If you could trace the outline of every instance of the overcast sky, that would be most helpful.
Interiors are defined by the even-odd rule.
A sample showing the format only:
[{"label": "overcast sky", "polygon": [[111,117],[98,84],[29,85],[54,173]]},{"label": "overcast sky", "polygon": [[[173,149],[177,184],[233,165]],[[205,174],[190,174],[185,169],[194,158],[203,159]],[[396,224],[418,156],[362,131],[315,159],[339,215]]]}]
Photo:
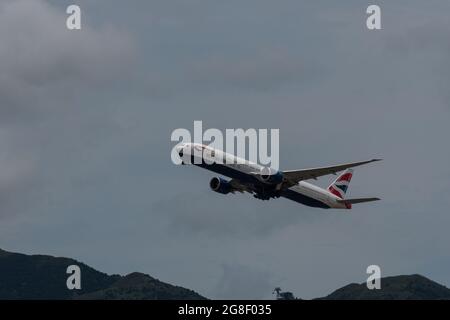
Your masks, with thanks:
[{"label": "overcast sky", "polygon": [[[383,276],[418,273],[449,286],[450,164],[450,3],[446,1],[377,1],[382,11],[382,31],[368,31],[365,25],[367,2],[355,1],[184,0],[118,1],[2,0],[0,6],[0,247],[6,250],[74,257],[104,272],[126,274],[137,270],[171,283],[191,288],[210,298],[271,298],[272,289],[278,285],[302,298],[320,297],[348,283],[365,281],[367,265],[379,264]],[[298,169],[380,157],[385,161],[357,168],[347,195],[353,197],[380,196],[382,201],[354,206],[352,211],[324,210],[306,207],[285,199],[267,202],[258,201],[247,195],[219,195],[209,190],[208,183],[213,174],[197,168],[173,166],[170,157],[172,131],[177,128],[193,129],[193,120],[202,120],[205,128],[280,128],[280,162],[282,169]],[[78,3],[82,10],[82,31],[68,31],[65,26],[67,4]],[[325,177],[314,183],[325,187],[333,177]]]}]

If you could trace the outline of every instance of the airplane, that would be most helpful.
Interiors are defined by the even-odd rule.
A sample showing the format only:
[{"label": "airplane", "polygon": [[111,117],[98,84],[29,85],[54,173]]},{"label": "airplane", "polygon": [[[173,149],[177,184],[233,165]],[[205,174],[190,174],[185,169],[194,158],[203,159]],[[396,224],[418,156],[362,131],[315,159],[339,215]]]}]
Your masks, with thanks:
[{"label": "airplane", "polygon": [[[213,177],[210,181],[209,186],[213,191],[223,194],[248,192],[258,199],[265,200],[282,197],[286,198],[310,207],[329,209],[351,209],[353,204],[376,201],[381,199],[375,197],[346,199],[345,195],[353,174],[351,168],[378,161],[382,159],[375,159],[332,166],[297,170],[281,171],[259,165],[212,147],[197,143],[182,143],[174,148],[182,160],[181,164],[192,164],[230,178],[230,181],[220,177]],[[336,174],[343,171],[326,190],[304,180],[313,179],[330,174]]]}]

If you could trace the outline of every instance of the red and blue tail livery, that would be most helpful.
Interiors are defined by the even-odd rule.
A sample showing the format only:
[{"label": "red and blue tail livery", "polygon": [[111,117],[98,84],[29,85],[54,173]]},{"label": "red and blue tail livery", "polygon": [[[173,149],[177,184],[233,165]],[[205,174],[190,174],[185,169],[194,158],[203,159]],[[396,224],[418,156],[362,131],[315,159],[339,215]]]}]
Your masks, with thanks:
[{"label": "red and blue tail livery", "polygon": [[350,182],[352,178],[353,174],[353,170],[352,169],[349,169],[345,170],[343,174],[342,174],[328,187],[328,191],[340,198],[344,199],[346,193]]}]

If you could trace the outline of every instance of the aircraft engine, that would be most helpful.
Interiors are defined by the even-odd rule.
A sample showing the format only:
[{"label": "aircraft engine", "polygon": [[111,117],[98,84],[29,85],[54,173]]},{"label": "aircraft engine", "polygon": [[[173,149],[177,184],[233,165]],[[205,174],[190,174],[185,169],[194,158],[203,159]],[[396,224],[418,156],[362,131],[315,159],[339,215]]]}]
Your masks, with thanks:
[{"label": "aircraft engine", "polygon": [[283,182],[283,175],[280,171],[269,168],[263,168],[261,171],[260,175],[261,179],[264,183],[271,184],[278,184],[282,182]]},{"label": "aircraft engine", "polygon": [[223,194],[227,194],[231,192],[232,191],[232,187],[230,183],[226,180],[219,177],[215,177],[211,179],[210,184],[210,188],[214,191]]}]

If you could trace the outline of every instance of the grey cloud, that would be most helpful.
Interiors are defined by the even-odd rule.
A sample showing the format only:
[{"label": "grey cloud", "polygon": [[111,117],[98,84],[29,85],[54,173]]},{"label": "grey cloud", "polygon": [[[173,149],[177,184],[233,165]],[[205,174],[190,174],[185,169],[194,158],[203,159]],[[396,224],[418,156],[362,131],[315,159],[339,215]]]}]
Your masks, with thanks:
[{"label": "grey cloud", "polygon": [[[73,150],[79,142],[73,143],[78,139],[89,134],[87,130],[79,130],[89,122],[92,127],[99,119],[93,114],[96,107],[85,103],[85,96],[93,97],[101,92],[103,88],[114,86],[114,78],[127,77],[127,66],[131,65],[133,54],[133,43],[131,38],[124,33],[110,28],[94,29],[87,27],[80,31],[69,32],[65,27],[65,11],[60,11],[40,0],[35,1],[19,0],[17,1],[3,1],[0,6],[0,35],[2,39],[0,50],[0,122],[2,126],[2,155],[2,172],[9,172],[9,177],[0,176],[0,184],[2,191],[2,216],[8,216],[23,208],[23,204],[28,202],[32,193],[38,192],[50,179],[42,176],[43,168],[61,154],[70,146]],[[81,113],[92,114],[87,120],[79,119]],[[85,141],[91,141],[95,138],[91,134]],[[71,164],[67,161],[65,167]],[[105,121],[105,116],[100,121]]]},{"label": "grey cloud", "polygon": [[[19,0],[17,1],[3,1],[0,8],[0,34],[3,43],[0,49],[1,69],[0,85],[2,96],[2,105],[0,109],[2,120],[15,120],[9,116],[16,114],[22,121],[39,108],[44,112],[51,111],[52,99],[61,99],[76,98],[87,93],[79,90],[95,85],[97,89],[106,83],[111,84],[111,79],[125,75],[127,60],[132,57],[132,43],[128,36],[118,31],[108,28],[94,30],[87,26],[81,31],[68,31],[65,27],[65,11],[59,11],[41,0],[33,1]],[[58,104],[58,109],[67,108],[67,104]]]}]

